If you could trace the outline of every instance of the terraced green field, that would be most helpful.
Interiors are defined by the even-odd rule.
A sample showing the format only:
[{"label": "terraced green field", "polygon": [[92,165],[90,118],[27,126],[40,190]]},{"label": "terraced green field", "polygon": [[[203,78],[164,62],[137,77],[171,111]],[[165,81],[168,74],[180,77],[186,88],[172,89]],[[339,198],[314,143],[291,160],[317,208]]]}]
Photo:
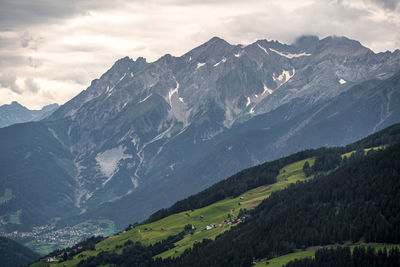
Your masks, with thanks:
[{"label": "terraced green field", "polygon": [[[279,257],[267,260],[263,260],[263,261],[256,264],[255,266],[260,267],[266,266],[271,267],[281,267],[288,263],[288,262],[292,261],[296,259],[301,259],[309,257],[313,257],[315,256],[315,252],[322,247],[313,247],[315,248],[310,248],[303,251],[296,252],[287,254]],[[365,244],[357,244],[349,245],[352,252],[355,247],[372,247],[377,251],[386,247],[387,250],[390,250],[392,248],[399,247],[400,249],[400,245],[396,244],[382,244],[372,243],[369,243]],[[324,246],[327,247],[337,247],[333,245],[331,246]]]},{"label": "terraced green field", "polygon": [[[314,177],[305,178],[302,168],[306,160],[312,166],[316,158],[310,158],[305,160],[300,161],[290,164],[281,169],[277,178],[277,182],[271,185],[261,186],[246,192],[236,198],[229,198],[215,203],[209,206],[198,209],[186,211],[172,215],[155,222],[138,226],[131,230],[111,236],[97,244],[94,251],[85,251],[75,256],[72,260],[58,264],[57,266],[64,266],[65,263],[68,266],[74,266],[87,257],[96,255],[102,251],[113,251],[117,253],[121,253],[123,249],[116,246],[122,245],[129,240],[134,242],[138,241],[145,245],[152,244],[167,238],[169,236],[177,234],[182,231],[185,225],[190,224],[194,225],[196,229],[192,235],[188,234],[181,240],[175,243],[176,247],[156,256],[161,258],[178,256],[186,249],[193,246],[195,242],[200,242],[204,239],[215,239],[215,237],[235,226],[235,224],[220,226],[217,225],[227,219],[234,219],[238,216],[240,209],[244,209],[250,210],[257,206],[261,201],[270,196],[272,192],[284,189],[290,184],[299,181],[305,181]],[[206,231],[206,226],[213,223],[218,226]],[[47,266],[50,264],[37,263],[31,266]]]},{"label": "terraced green field", "polygon": [[[366,154],[371,150],[381,150],[386,148],[386,146],[382,145],[384,146],[378,146],[370,148],[368,148],[364,149],[364,154]],[[356,152],[355,150],[353,151],[351,151],[347,153],[341,155],[343,159],[345,157],[349,158],[352,154]]]}]

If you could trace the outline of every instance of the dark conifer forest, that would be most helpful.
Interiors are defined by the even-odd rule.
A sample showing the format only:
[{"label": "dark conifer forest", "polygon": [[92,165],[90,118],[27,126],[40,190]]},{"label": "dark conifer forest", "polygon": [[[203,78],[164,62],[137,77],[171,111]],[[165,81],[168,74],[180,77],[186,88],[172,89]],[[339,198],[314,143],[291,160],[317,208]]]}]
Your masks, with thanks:
[{"label": "dark conifer forest", "polygon": [[[346,160],[341,160],[337,157],[338,153],[344,153],[366,144],[381,145],[377,140],[384,138],[391,144],[398,130],[395,126],[378,136],[363,140],[354,145],[343,148],[312,150],[299,153],[287,158],[246,170],[192,197],[177,203],[170,209],[155,214],[152,219],[165,216],[173,210],[178,211],[189,207],[206,205],[205,202],[200,203],[193,201],[203,195],[211,196],[209,202],[231,195],[235,195],[259,184],[272,183],[280,167],[293,161],[300,160],[314,155],[323,167],[310,170],[320,176],[308,182],[295,184],[282,191],[274,193],[251,212],[248,220],[217,237],[215,241],[206,240],[187,250],[179,258],[152,259],[160,251],[154,252],[154,246],[146,247],[136,243],[128,245],[122,254],[103,252],[97,257],[93,257],[81,262],[79,266],[96,266],[102,264],[116,264],[122,266],[131,266],[134,262],[135,266],[251,266],[254,259],[271,258],[291,252],[295,249],[303,249],[310,246],[334,244],[348,242],[359,242],[400,243],[400,166],[400,144],[395,144],[381,151],[373,152]],[[238,183],[237,191],[233,190],[235,178]],[[165,242],[164,247],[170,247]],[[390,256],[387,260],[393,260]]]},{"label": "dark conifer forest", "polygon": [[308,258],[291,261],[283,267],[317,267],[321,266],[338,267],[374,267],[378,266],[395,267],[400,266],[400,252],[398,248],[395,248],[388,251],[385,249],[376,251],[371,247],[366,248],[362,247],[355,247],[352,253],[349,247],[339,247],[335,248],[317,250],[314,259]]}]

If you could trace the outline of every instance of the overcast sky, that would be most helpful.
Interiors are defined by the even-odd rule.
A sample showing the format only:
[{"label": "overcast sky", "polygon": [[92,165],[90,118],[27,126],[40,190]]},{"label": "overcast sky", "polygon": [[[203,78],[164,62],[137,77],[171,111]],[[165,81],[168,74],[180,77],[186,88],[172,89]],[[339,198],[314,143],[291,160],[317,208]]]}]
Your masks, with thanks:
[{"label": "overcast sky", "polygon": [[400,0],[202,0],[139,0],[133,1],[113,0],[70,0],[66,1],[44,0],[0,0],[0,105],[9,103],[15,100],[28,107],[36,109],[51,103],[63,104],[88,86],[91,80],[97,78],[109,68],[118,59],[125,56],[135,59],[141,55],[151,62],[168,52],[177,57],[215,36],[219,36],[232,44],[247,44],[259,39],[277,40],[290,44],[296,37],[306,34],[317,35],[321,38],[331,35],[347,36],[378,52],[400,48]]}]

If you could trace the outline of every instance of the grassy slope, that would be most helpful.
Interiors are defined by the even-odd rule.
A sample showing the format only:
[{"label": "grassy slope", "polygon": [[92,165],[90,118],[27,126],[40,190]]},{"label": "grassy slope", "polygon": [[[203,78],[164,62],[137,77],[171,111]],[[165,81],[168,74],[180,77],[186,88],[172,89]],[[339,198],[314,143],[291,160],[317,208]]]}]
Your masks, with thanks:
[{"label": "grassy slope", "polygon": [[[384,146],[378,146],[370,148],[368,148],[364,149],[364,153],[365,155],[371,150],[378,150],[385,149],[386,146],[382,145]],[[343,159],[345,157],[349,158],[352,154],[356,152],[354,149],[353,151],[351,151],[347,153],[341,155]]]},{"label": "grassy slope", "polygon": [[[275,258],[271,259],[267,261],[265,260],[255,265],[255,266],[260,267],[266,266],[271,267],[280,267],[296,259],[302,259],[308,257],[314,257],[317,250],[323,247],[319,247],[317,248],[313,248],[307,249],[303,251],[291,253]],[[399,247],[400,249],[400,245],[388,244],[382,244],[370,243],[368,244],[358,244],[350,245],[351,250],[353,250],[355,246],[356,247],[372,247],[376,250],[382,249],[386,247],[387,249],[388,250],[395,247]],[[334,246],[329,246],[332,247],[336,247]]]},{"label": "grassy slope", "polygon": [[[145,245],[152,244],[167,238],[168,236],[177,234],[182,231],[185,225],[190,224],[195,226],[197,231],[192,235],[187,235],[181,240],[175,243],[176,247],[156,256],[162,258],[179,256],[186,248],[192,247],[195,241],[201,242],[204,238],[212,239],[231,228],[231,226],[218,227],[210,230],[204,230],[208,224],[214,223],[218,224],[228,218],[229,213],[232,218],[236,218],[241,208],[251,209],[257,206],[261,201],[269,196],[272,192],[284,189],[290,184],[314,178],[312,177],[306,178],[302,170],[304,164],[307,160],[312,167],[316,158],[309,158],[288,165],[281,169],[277,178],[277,182],[271,185],[258,187],[244,193],[240,197],[222,200],[206,207],[174,214],[155,222],[138,226],[133,229],[107,238],[96,245],[96,250],[92,251],[85,251],[77,255],[72,260],[56,265],[61,266],[66,263],[70,266],[77,265],[81,260],[91,256],[95,256],[102,251],[114,251],[121,254],[122,249],[115,246],[122,245],[129,240],[138,241]],[[268,262],[278,264],[282,261],[289,262],[285,259],[294,259],[291,255],[307,257],[316,252],[303,251],[285,255],[271,260]],[[381,149],[385,146],[364,149],[365,154],[372,149]],[[354,151],[341,155],[349,157]],[[31,266],[49,266],[36,263]],[[241,202],[240,206],[237,204]]]},{"label": "grassy slope", "polygon": [[[312,166],[316,158],[310,158],[305,160],[299,161],[288,165],[281,169],[277,178],[277,182],[271,185],[258,187],[243,193],[240,197],[226,199],[215,203],[209,206],[191,211],[186,211],[172,215],[155,222],[138,226],[131,230],[107,238],[96,245],[96,250],[92,251],[85,251],[75,256],[73,260],[57,264],[62,267],[65,263],[69,266],[73,266],[79,263],[82,259],[96,255],[102,251],[115,251],[119,254],[123,249],[117,249],[116,245],[123,245],[127,240],[139,241],[143,244],[148,245],[164,239],[171,235],[177,234],[182,231],[185,225],[190,224],[195,226],[197,231],[192,235],[187,235],[181,240],[176,243],[176,247],[161,254],[155,257],[161,257],[178,256],[187,248],[192,247],[195,241],[200,241],[205,238],[212,239],[225,231],[229,230],[232,226],[217,227],[210,230],[204,230],[208,224],[214,223],[218,224],[228,218],[229,213],[232,218],[236,218],[241,208],[251,209],[257,206],[261,201],[269,196],[272,192],[284,189],[290,184],[298,181],[302,181],[313,178],[306,178],[302,170],[303,165],[307,160]],[[31,266],[49,266],[42,263],[36,263]],[[240,201],[241,205],[237,205]]]}]

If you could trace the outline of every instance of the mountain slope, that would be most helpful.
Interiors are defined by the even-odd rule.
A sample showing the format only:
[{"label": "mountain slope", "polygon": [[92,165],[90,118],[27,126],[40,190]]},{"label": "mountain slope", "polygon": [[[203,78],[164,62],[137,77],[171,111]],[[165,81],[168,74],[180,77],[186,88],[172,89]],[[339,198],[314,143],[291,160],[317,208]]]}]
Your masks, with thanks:
[{"label": "mountain slope", "polygon": [[[400,97],[400,75],[398,74],[389,79],[381,81],[369,81],[353,87],[333,100],[321,103],[290,119],[284,119],[291,111],[290,106],[304,106],[304,101],[292,102],[264,115],[258,116],[244,123],[235,126],[221,135],[220,139],[214,143],[214,147],[199,160],[188,167],[181,175],[176,177],[174,181],[163,181],[147,189],[144,194],[139,193],[130,195],[119,201],[102,205],[94,211],[92,216],[110,216],[116,208],[124,210],[121,214],[127,214],[125,224],[136,219],[128,215],[133,203],[138,203],[142,209],[154,203],[165,203],[165,199],[174,200],[186,197],[188,192],[194,193],[199,190],[211,185],[219,180],[247,167],[304,149],[325,146],[345,145],[386,126],[391,122],[400,121]],[[145,202],[147,194],[154,195],[153,203]],[[198,177],[189,182],[186,177]],[[174,199],[172,199],[169,192],[174,192]],[[385,121],[381,119],[382,114],[387,117]],[[122,217],[118,214],[114,218],[118,217],[122,221]]]},{"label": "mountain slope", "polygon": [[52,113],[59,107],[58,104],[53,104],[45,106],[40,110],[30,110],[25,107],[21,105],[17,102],[13,101],[10,105],[4,105],[0,106],[0,128],[8,126],[13,124],[26,122],[33,121],[38,121],[48,116]]},{"label": "mountain slope", "polygon": [[7,267],[16,267],[28,264],[38,259],[40,255],[21,245],[13,240],[2,237],[0,237],[0,261],[2,266]]},{"label": "mountain slope", "polygon": [[[368,242],[388,242],[399,243],[398,215],[398,189],[400,181],[398,176],[400,155],[400,145],[395,145],[384,151],[356,162],[329,175],[288,189],[274,195],[260,205],[255,212],[253,217],[246,224],[240,225],[213,242],[199,246],[182,258],[170,263],[175,266],[203,266],[211,263],[222,266],[228,263],[235,265],[240,262],[246,266],[251,266],[252,257],[260,258],[269,257],[287,252],[297,247],[329,244],[349,240],[358,241],[362,239]],[[199,263],[199,255],[202,255]]]},{"label": "mountain slope", "polygon": [[[398,243],[400,237],[392,233],[398,233],[397,215],[399,191],[398,163],[400,150],[398,143],[400,125],[395,125],[348,146],[328,149],[309,150],[272,162],[251,168],[225,180],[194,196],[178,202],[168,210],[161,211],[153,215],[147,224],[130,226],[124,232],[97,243],[94,249],[76,254],[73,261],[66,262],[70,265],[86,259],[82,266],[116,263],[118,265],[132,264],[137,258],[132,250],[136,240],[147,246],[151,244],[156,248],[157,242],[181,231],[187,223],[197,226],[193,233],[186,233],[183,239],[172,242],[177,246],[162,254],[156,253],[152,256],[182,256],[173,260],[165,259],[163,264],[185,266],[226,266],[249,265],[254,258],[275,257],[293,250],[310,246],[331,244],[351,240],[355,242],[362,240],[368,242],[383,242]],[[379,145],[392,142],[397,143],[381,151],[372,153],[360,159],[355,158],[344,162],[342,166],[325,176],[319,177],[306,183],[299,183],[279,192],[288,184],[307,180],[302,170],[305,161],[314,164],[310,156],[327,159],[333,155],[346,155],[362,146]],[[237,202],[242,202],[241,208],[248,208],[253,199],[258,201],[253,207],[269,196],[252,213],[245,212],[247,219],[233,228],[219,225],[229,212],[234,219],[239,213]],[[288,164],[279,171],[278,182],[272,185],[259,180],[273,175],[268,169]],[[143,256],[142,266],[161,265],[161,260],[151,261],[151,257]],[[189,239],[197,240],[192,250],[182,253]],[[217,227],[210,230],[202,229],[213,220],[217,223]],[[199,243],[202,238],[213,238],[222,232],[226,232],[213,242],[205,240]],[[243,194],[249,188],[258,186],[258,182],[267,184]],[[115,251],[121,256],[112,256]],[[98,258],[87,257],[98,254]],[[330,169],[335,169],[335,165],[331,165]],[[207,200],[199,204],[198,200]],[[247,183],[249,187],[243,187]]]},{"label": "mountain slope", "polygon": [[[75,181],[71,178],[74,168],[71,155],[67,149],[61,145],[51,131],[41,123],[31,122],[4,128],[0,131],[0,146],[3,151],[8,151],[8,153],[1,153],[0,156],[1,182],[0,180],[1,196],[7,191],[12,195],[7,201],[0,203],[0,208],[2,219],[0,226],[2,231],[27,230],[29,225],[38,226],[47,224],[56,217],[64,216],[71,213],[71,207],[74,207],[74,189],[76,186]],[[12,138],[13,142],[7,142]],[[29,131],[29,135],[25,134]],[[10,219],[13,216],[14,220]]]},{"label": "mountain slope", "polygon": [[[74,226],[86,230],[77,239],[91,232],[85,227],[90,224],[93,229],[108,229],[102,233],[122,228],[131,222],[144,219],[155,211],[201,190],[245,168],[310,147],[344,144],[365,136],[393,122],[400,121],[398,106],[398,72],[400,68],[400,51],[376,54],[356,41],[341,37],[328,37],[321,40],[315,37],[303,37],[290,46],[276,41],[260,40],[247,46],[230,44],[219,38],[214,38],[179,57],[166,55],[154,62],[146,62],[144,58],[131,59],[127,57],[119,60],[104,74],[78,95],[65,104],[44,121],[0,130],[0,135],[6,148],[0,151],[0,158],[8,158],[10,154],[17,159],[0,171],[0,183],[5,184],[16,195],[1,210],[0,216],[7,216],[7,226],[2,229],[8,236],[21,227],[27,231],[12,236],[17,239],[33,235],[39,226],[61,232]],[[33,186],[43,189],[34,199],[18,188],[18,184],[30,184],[32,175],[28,171],[37,169],[41,171]],[[37,207],[46,217],[23,219],[29,205]],[[24,157],[36,149],[45,155],[32,161]],[[29,127],[41,130],[34,137],[30,136]],[[9,223],[18,216],[22,225]],[[369,125],[350,129],[342,125]],[[50,234],[42,231],[38,234],[45,240]],[[353,103],[340,100],[353,96]],[[322,132],[323,137],[319,138],[316,129]],[[51,201],[41,201],[50,195]],[[27,144],[13,139],[27,140]],[[34,143],[44,144],[35,148]]]}]

